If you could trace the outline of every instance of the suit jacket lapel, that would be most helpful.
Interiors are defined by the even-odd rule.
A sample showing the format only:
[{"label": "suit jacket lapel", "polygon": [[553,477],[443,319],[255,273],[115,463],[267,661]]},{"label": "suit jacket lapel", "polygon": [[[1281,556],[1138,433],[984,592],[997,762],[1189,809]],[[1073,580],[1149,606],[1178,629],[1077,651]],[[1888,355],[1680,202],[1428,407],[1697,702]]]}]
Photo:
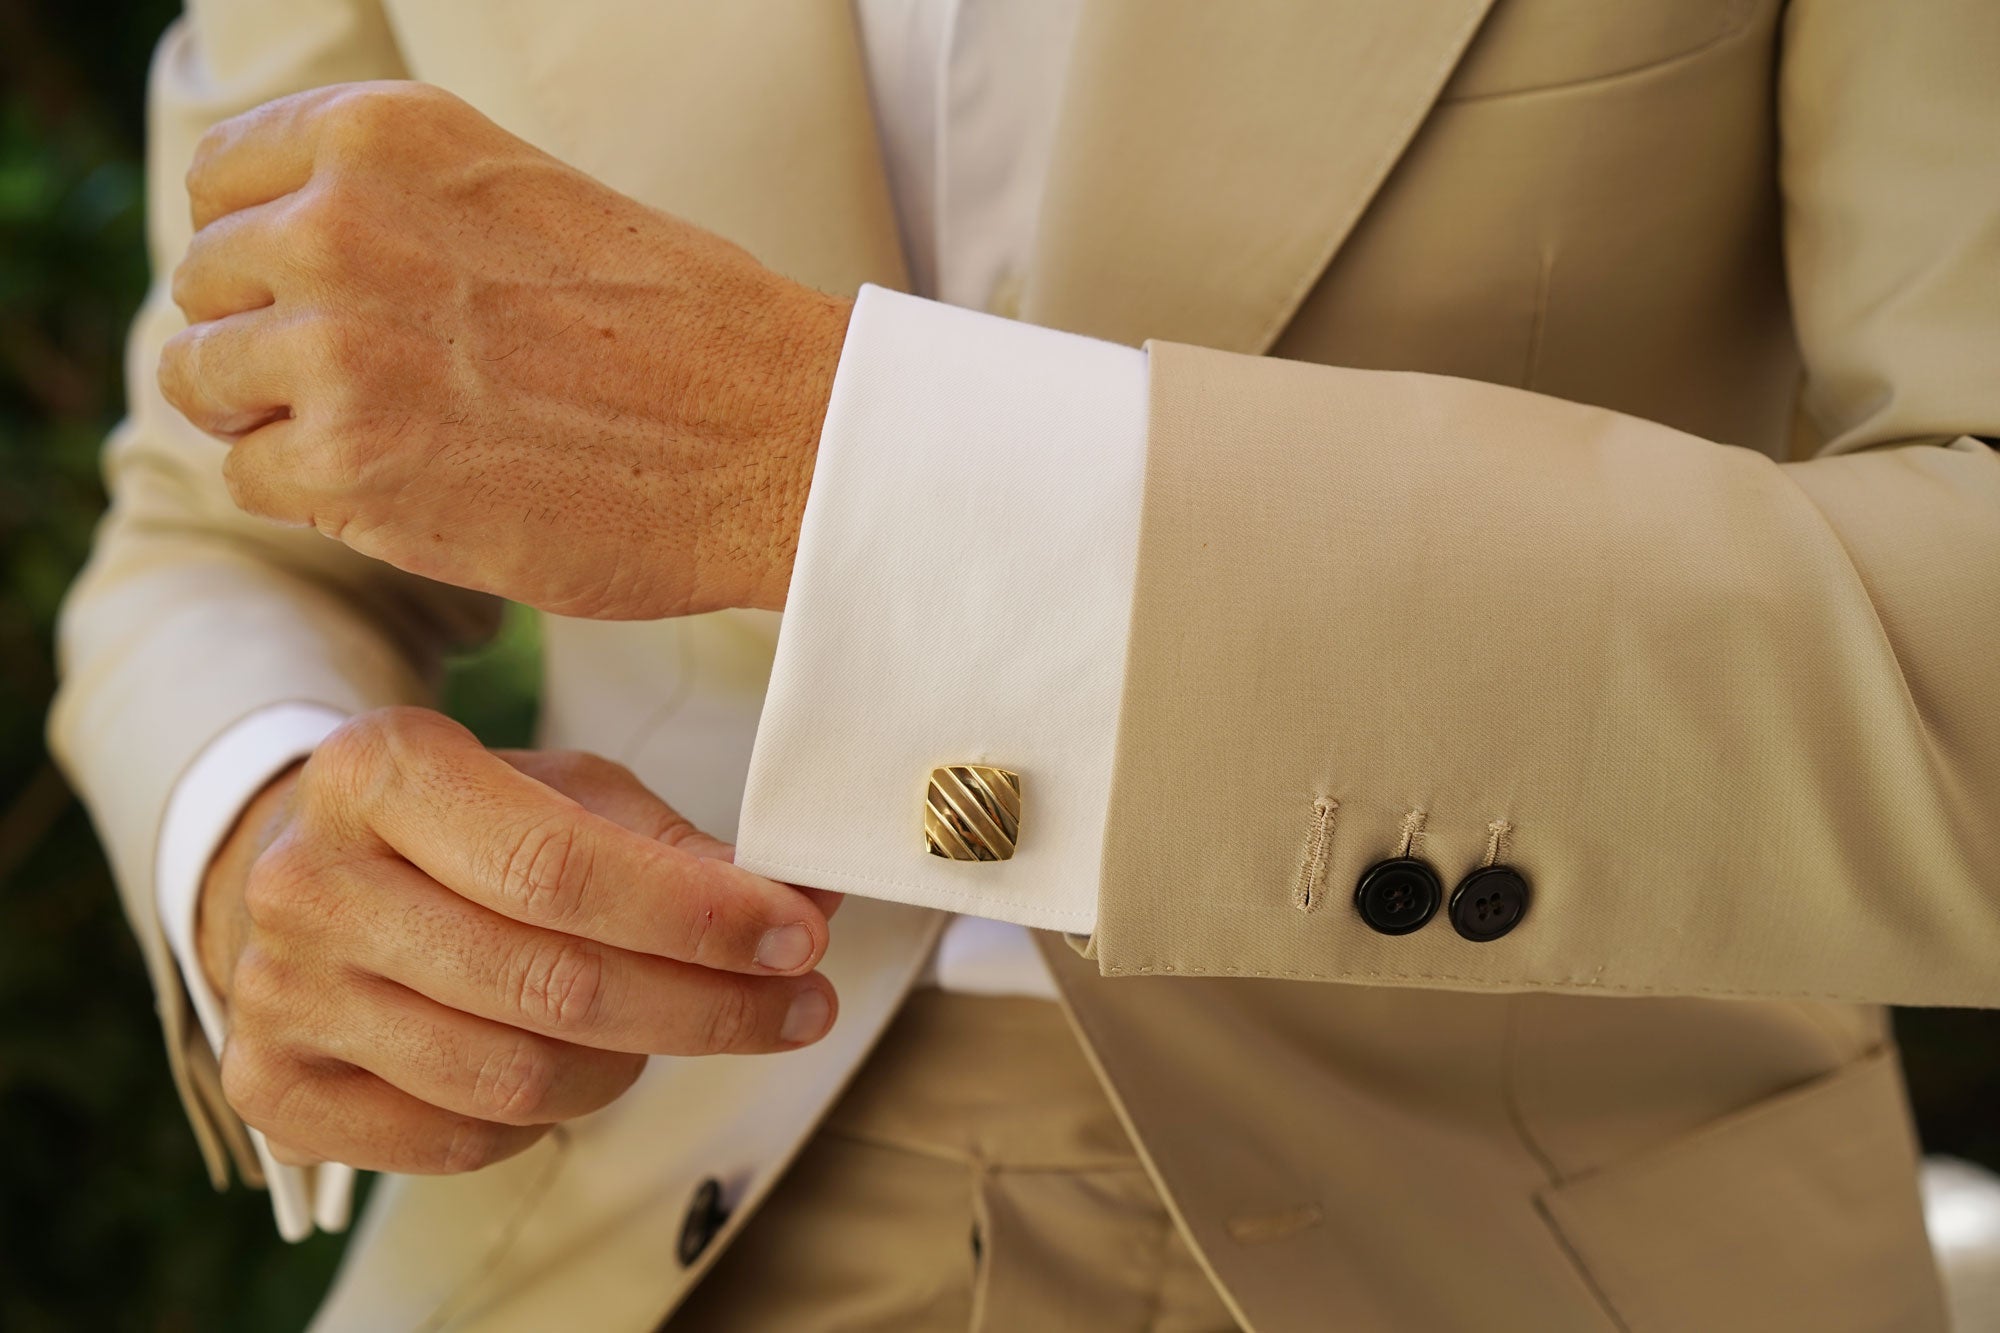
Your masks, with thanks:
[{"label": "suit jacket lapel", "polygon": [[[570,0],[554,14],[527,0],[509,0],[525,82],[541,120],[531,134],[567,160],[624,192],[735,240],[773,268],[823,290],[852,294],[864,280],[901,288],[907,281],[850,3],[786,5],[780,15],[760,4],[717,4],[702,0]],[[633,108],[646,108],[645,123],[634,123]]]},{"label": "suit jacket lapel", "polygon": [[1402,153],[1493,1],[1486,0],[1086,0],[1021,315],[1031,321],[1133,344],[1155,336],[1254,354],[1267,351]]}]

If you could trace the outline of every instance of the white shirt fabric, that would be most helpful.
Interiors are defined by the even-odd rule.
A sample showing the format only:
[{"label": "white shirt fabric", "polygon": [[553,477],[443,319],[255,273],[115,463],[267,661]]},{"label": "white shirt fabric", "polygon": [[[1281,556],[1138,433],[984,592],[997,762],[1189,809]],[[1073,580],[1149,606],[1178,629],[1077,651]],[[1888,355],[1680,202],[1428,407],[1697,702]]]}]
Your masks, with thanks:
[{"label": "white shirt fabric", "polygon": [[[1146,358],[1141,352],[867,286],[857,301],[834,385],[740,815],[736,862],[780,880],[1083,934],[1093,928],[1136,554],[1146,415]],[[921,817],[929,772],[956,762],[995,765],[1021,775],[1021,833],[1011,860],[963,863],[928,854]],[[840,782],[798,781],[813,774],[839,774]]]},{"label": "white shirt fabric", "polygon": [[[1136,554],[1146,415],[1144,353],[954,308],[1005,308],[1018,288],[1033,236],[1079,0],[854,0],[889,181],[916,292],[937,302],[866,287],[857,303],[837,374],[739,830],[738,861],[780,878],[958,911],[927,974],[934,985],[981,993],[1052,994],[1052,983],[1023,926],[1091,930]],[[178,782],[163,815],[155,878],[163,925],[207,1038],[220,1051],[225,1022],[194,953],[195,910],[203,871],[244,807],[272,777],[313,749],[344,717],[323,707],[287,703],[255,712],[208,745]],[[922,793],[933,766],[991,762],[1023,774],[1023,836],[1013,861],[967,865],[928,856],[921,840]],[[279,1164],[253,1129],[279,1229],[289,1240],[347,1225],[355,1173],[338,1163],[303,1169]],[[783,784],[770,776],[794,762],[845,775],[843,784]]]}]

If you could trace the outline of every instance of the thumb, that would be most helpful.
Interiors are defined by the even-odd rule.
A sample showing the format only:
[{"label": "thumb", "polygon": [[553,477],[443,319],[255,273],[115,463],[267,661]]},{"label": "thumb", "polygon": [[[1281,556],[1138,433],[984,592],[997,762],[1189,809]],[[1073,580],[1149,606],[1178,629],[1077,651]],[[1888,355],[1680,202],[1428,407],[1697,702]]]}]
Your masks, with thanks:
[{"label": "thumb", "polygon": [[[495,754],[528,776],[578,802],[582,807],[631,831],[706,858],[734,862],[735,846],[704,832],[653,793],[626,767],[604,757],[573,751],[498,750]],[[840,893],[796,885],[830,920],[844,898]]]}]

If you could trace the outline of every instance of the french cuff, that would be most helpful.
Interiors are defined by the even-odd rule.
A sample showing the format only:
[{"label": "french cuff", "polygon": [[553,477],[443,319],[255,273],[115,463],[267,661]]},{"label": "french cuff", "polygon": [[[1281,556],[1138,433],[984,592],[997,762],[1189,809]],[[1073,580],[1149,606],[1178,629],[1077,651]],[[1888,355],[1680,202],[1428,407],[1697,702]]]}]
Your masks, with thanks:
[{"label": "french cuff", "polygon": [[[1147,355],[1142,351],[865,286],[855,304],[823,428],[787,604],[746,787],[735,858],[740,865],[789,882],[1071,933],[1093,930],[1136,564],[1147,429]],[[980,767],[1018,776],[1018,821],[966,811],[966,832],[984,833],[996,859],[954,859],[931,852],[924,819],[934,770]],[[1006,793],[969,777],[950,795],[1006,806]]]},{"label": "french cuff", "polygon": [[[177,780],[164,811],[156,856],[155,889],[161,924],[197,1018],[213,1051],[220,1057],[227,1029],[222,1007],[207,982],[194,943],[200,887],[208,865],[246,806],[273,777],[309,753],[347,718],[341,711],[309,703],[283,703],[265,707],[243,718],[208,744]],[[354,1171],[340,1163],[301,1168],[277,1162],[261,1132],[245,1127],[267,1184],[277,1228],[286,1241],[304,1240],[318,1229],[344,1230],[351,1210]]]}]

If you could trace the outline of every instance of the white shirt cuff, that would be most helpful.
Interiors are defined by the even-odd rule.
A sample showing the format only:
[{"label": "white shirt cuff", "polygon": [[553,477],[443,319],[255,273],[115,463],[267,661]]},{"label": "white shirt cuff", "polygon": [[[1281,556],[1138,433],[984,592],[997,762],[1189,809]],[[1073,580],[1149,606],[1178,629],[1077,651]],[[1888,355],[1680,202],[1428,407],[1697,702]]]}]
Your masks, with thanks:
[{"label": "white shirt cuff", "polygon": [[[197,1017],[212,1048],[220,1055],[228,1028],[221,1006],[206,980],[194,942],[200,888],[210,862],[246,806],[274,776],[308,753],[347,719],[345,714],[318,704],[284,703],[266,707],[242,719],[207,745],[176,782],[163,815],[156,856],[155,891],[162,926]],[[250,1127],[249,1137],[266,1177],[277,1227],[286,1240],[302,1240],[316,1228],[339,1231],[347,1225],[354,1181],[353,1169],[336,1163],[305,1169],[276,1162],[261,1132]]]},{"label": "white shirt cuff", "polygon": [[[777,652],[753,753],[736,847],[738,864],[786,881],[1079,934],[1093,930],[1136,562],[1147,426],[1147,358],[1142,351],[868,287],[856,302],[829,402]],[[929,773],[937,766],[972,763],[1020,773],[1023,807],[1015,856],[1002,862],[956,862],[928,854],[921,819]]]}]

